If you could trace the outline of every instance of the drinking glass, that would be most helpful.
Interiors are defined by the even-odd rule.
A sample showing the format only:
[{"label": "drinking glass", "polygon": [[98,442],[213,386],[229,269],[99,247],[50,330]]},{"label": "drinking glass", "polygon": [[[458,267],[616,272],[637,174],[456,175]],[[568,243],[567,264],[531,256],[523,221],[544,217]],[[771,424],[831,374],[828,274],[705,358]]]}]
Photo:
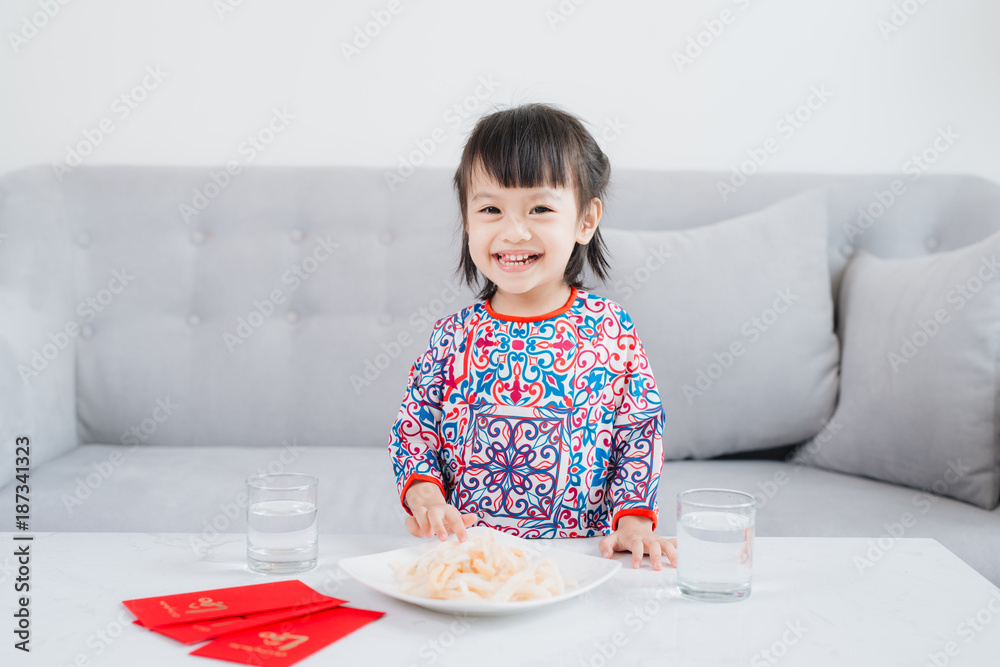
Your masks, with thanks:
[{"label": "drinking glass", "polygon": [[749,597],[751,590],[752,557],[756,499],[753,495],[735,490],[705,488],[683,491],[677,495],[677,582],[681,593],[690,598],[709,601],[737,601]]},{"label": "drinking glass", "polygon": [[318,553],[317,504],[318,478],[299,473],[255,474],[247,479],[248,504],[247,508],[247,550],[248,566],[254,571],[280,574],[306,571],[316,566]]}]

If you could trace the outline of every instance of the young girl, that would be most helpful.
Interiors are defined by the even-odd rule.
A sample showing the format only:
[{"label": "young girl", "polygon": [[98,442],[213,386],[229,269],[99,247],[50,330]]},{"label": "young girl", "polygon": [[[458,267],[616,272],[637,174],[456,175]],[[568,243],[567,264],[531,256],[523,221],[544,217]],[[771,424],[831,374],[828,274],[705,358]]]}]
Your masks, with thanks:
[{"label": "young girl", "polygon": [[546,104],[529,104],[481,117],[469,138],[454,178],[462,215],[463,252],[459,268],[470,287],[485,282],[478,296],[483,300],[435,323],[427,350],[410,368],[406,391],[388,446],[409,531],[416,536],[466,539],[466,527],[480,523],[524,537],[587,537],[603,534],[599,549],[609,559],[615,551],[632,551],[634,568],[648,552],[654,569],[662,569],[662,553],[675,565],[676,542],[655,535],[664,414],[650,366],[629,314],[613,301],[585,292],[581,280],[585,263],[604,281],[608,267],[598,227],[610,174],[609,160],[577,118]]}]

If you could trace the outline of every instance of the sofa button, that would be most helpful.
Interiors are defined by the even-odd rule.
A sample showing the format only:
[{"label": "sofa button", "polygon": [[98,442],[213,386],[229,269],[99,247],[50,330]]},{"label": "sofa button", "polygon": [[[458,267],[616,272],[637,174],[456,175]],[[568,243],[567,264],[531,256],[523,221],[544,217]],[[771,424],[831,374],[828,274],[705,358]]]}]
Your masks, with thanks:
[{"label": "sofa button", "polygon": [[81,247],[88,247],[90,243],[90,238],[89,234],[85,233],[80,233],[77,237],[77,244]]},{"label": "sofa button", "polygon": [[384,245],[389,245],[395,240],[395,236],[391,230],[384,230],[379,233],[379,241]]},{"label": "sofa button", "polygon": [[925,245],[928,251],[932,251],[936,250],[939,244],[938,240],[932,237],[927,240]]},{"label": "sofa button", "polygon": [[90,325],[84,325],[81,330],[81,336],[86,339],[92,338],[94,332]]},{"label": "sofa button", "polygon": [[841,246],[841,253],[846,256],[851,255],[854,249],[852,244],[847,243]]},{"label": "sofa button", "polygon": [[295,310],[291,310],[286,313],[285,317],[288,322],[293,324],[299,321],[299,315]]},{"label": "sofa button", "polygon": [[201,322],[200,317],[195,313],[190,313],[187,318],[187,322],[190,326],[194,327],[198,326]]},{"label": "sofa button", "polygon": [[302,241],[304,237],[304,232],[300,229],[294,229],[289,232],[289,236],[292,241],[297,243]]},{"label": "sofa button", "polygon": [[391,324],[392,320],[392,316],[388,313],[384,313],[379,316],[378,320],[379,324],[383,326],[387,326]]},{"label": "sofa button", "polygon": [[205,240],[205,236],[203,232],[195,230],[197,231],[193,231],[190,237],[191,242],[196,245],[200,245]]}]

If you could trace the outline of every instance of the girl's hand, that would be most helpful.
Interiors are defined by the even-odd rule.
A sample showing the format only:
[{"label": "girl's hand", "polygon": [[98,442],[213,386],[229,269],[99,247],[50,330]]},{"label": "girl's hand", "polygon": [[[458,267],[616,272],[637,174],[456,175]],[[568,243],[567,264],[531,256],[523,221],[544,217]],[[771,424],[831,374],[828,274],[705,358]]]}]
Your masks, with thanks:
[{"label": "girl's hand", "polygon": [[633,568],[639,568],[644,554],[648,552],[654,570],[662,570],[662,555],[666,555],[671,567],[676,567],[676,539],[661,538],[652,532],[652,520],[646,517],[628,515],[620,518],[618,522],[618,529],[610,535],[601,540],[599,548],[603,557],[611,558],[614,551],[631,551],[633,555],[632,562]]},{"label": "girl's hand", "polygon": [[430,537],[435,534],[441,542],[446,541],[449,536],[449,530],[463,543],[467,538],[466,527],[471,526],[478,521],[478,515],[470,513],[460,513],[458,509],[446,502],[438,486],[428,482],[416,482],[407,490],[406,503],[413,515],[407,517],[405,523],[407,530],[416,537]]}]

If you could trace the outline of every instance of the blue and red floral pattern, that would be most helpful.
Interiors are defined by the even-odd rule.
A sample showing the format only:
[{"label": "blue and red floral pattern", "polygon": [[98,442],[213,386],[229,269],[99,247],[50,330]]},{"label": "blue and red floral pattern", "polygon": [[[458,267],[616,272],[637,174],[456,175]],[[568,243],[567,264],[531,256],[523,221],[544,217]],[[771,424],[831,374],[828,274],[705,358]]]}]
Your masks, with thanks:
[{"label": "blue and red floral pattern", "polygon": [[473,305],[435,323],[428,348],[410,368],[406,392],[388,444],[401,500],[410,484],[417,480],[438,482],[451,505],[479,516],[481,523],[525,537],[586,537],[609,533],[621,515],[640,514],[656,521],[658,481],[663,458],[662,437],[664,415],[649,362],[628,313],[611,300],[575,289],[565,307],[539,318],[512,318],[494,313],[487,302]]}]

